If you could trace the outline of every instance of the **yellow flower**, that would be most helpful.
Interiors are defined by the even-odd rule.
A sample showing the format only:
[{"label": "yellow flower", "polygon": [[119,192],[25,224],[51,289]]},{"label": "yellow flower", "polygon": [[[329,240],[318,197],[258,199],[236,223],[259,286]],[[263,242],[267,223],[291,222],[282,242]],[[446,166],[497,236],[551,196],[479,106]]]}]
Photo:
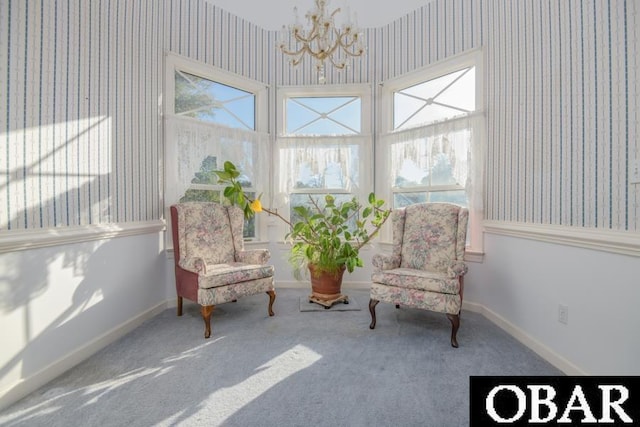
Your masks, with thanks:
[{"label": "yellow flower", "polygon": [[261,201],[259,199],[255,199],[250,205],[251,210],[255,212],[260,212],[263,210],[262,207]]}]

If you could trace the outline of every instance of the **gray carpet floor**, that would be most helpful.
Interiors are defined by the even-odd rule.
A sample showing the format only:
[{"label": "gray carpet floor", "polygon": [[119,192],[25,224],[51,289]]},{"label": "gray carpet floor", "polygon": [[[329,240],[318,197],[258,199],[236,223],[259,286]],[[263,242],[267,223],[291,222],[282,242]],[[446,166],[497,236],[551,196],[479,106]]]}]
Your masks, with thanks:
[{"label": "gray carpet floor", "polygon": [[0,413],[0,425],[15,426],[307,426],[463,426],[469,425],[469,377],[473,375],[559,375],[563,374],[478,313],[463,312],[458,350],[449,346],[450,324],[445,315],[380,303],[377,307],[377,325],[375,330],[369,330],[368,291],[351,289],[346,292],[360,309],[347,311],[325,310],[301,311],[301,301],[309,292],[303,289],[279,289],[272,319],[267,316],[267,295],[256,295],[216,307],[212,319],[212,338],[205,340],[198,306],[186,303],[184,317],[176,317],[174,309],[168,309],[45,386]]}]

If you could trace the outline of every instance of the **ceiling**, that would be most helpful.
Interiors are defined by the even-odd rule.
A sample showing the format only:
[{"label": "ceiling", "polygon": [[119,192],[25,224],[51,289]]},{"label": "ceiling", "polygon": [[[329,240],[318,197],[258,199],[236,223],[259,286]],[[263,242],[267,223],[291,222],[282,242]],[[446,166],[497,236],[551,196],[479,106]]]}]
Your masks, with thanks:
[{"label": "ceiling", "polygon": [[[293,21],[293,6],[298,7],[300,17],[303,18],[305,13],[314,7],[314,0],[206,0],[210,3],[220,7],[261,27],[268,30],[279,30],[283,25],[287,25]],[[385,25],[428,3],[431,0],[330,0],[328,7],[331,11],[341,6],[343,10],[347,4],[352,11],[357,13],[358,25],[362,28],[373,28]]]}]

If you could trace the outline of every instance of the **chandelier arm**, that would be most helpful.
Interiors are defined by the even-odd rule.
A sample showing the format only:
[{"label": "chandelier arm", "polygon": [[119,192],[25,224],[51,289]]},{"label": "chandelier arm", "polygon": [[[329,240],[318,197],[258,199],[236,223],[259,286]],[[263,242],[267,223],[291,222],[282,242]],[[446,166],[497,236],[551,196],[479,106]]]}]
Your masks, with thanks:
[{"label": "chandelier arm", "polygon": [[332,55],[328,57],[330,61],[334,66],[335,67],[340,70],[344,69],[346,65],[346,63],[336,63],[336,62],[333,56]]},{"label": "chandelier arm", "polygon": [[339,8],[335,9],[331,14],[330,17],[333,21],[334,16],[341,11],[341,8]]},{"label": "chandelier arm", "polygon": [[345,48],[344,47],[343,52],[349,56],[354,57],[359,57],[363,55],[364,51],[362,50],[354,51],[350,51]]},{"label": "chandelier arm", "polygon": [[361,56],[364,52],[364,50],[354,51],[350,51],[349,49],[353,47],[356,43],[358,41],[354,38],[353,38],[349,41],[345,40],[343,43],[343,38],[345,39],[347,38],[347,34],[338,35],[338,37],[337,44],[338,44],[342,47],[344,52],[349,55],[352,56],[356,57]]},{"label": "chandelier arm", "polygon": [[335,40],[337,41],[326,51],[326,55],[329,57],[332,57],[334,52],[335,52],[340,45],[339,40]]},{"label": "chandelier arm", "polygon": [[310,36],[306,37],[303,36],[301,31],[294,31],[293,34],[295,40],[299,42],[307,44],[307,43],[311,43],[312,41],[318,37],[317,23],[314,22],[312,29],[309,31],[309,35]]},{"label": "chandelier arm", "polygon": [[282,52],[288,55],[293,56],[302,55],[300,54],[304,53],[305,49],[306,46],[301,47],[299,50],[295,51],[291,51],[285,48],[282,44],[280,48]]}]

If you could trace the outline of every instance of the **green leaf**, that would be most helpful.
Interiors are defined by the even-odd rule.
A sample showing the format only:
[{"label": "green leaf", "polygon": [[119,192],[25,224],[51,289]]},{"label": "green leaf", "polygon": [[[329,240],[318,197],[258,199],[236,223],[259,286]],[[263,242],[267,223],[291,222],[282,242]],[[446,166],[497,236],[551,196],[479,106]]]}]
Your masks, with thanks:
[{"label": "green leaf", "polygon": [[252,209],[251,210],[249,205],[245,205],[244,210],[243,208],[245,218],[248,219],[252,218],[255,214]]},{"label": "green leaf", "polygon": [[225,188],[223,193],[225,197],[231,199],[233,194],[234,194],[234,188],[232,187],[225,187]]},{"label": "green leaf", "polygon": [[214,171],[217,175],[220,178],[218,179],[222,182],[225,182],[231,179],[231,174],[225,171]]},{"label": "green leaf", "polygon": [[230,173],[237,170],[235,165],[230,161],[225,161],[223,166],[224,170],[225,171]]},{"label": "green leaf", "polygon": [[296,213],[304,218],[308,218],[309,217],[309,213],[308,209],[304,206],[295,206],[294,208],[294,212],[296,212]]}]

